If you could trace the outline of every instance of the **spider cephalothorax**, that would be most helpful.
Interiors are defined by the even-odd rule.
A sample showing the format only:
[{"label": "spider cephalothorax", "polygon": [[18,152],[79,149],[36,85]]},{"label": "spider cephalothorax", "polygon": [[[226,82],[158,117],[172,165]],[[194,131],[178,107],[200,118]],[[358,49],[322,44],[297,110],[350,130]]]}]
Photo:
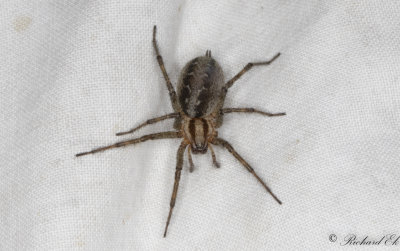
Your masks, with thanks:
[{"label": "spider cephalothorax", "polygon": [[184,138],[189,146],[191,151],[195,154],[199,153],[203,154],[207,152],[208,146],[217,135],[217,133],[214,128],[215,123],[211,120],[203,118],[185,118],[182,126],[182,130],[184,134],[183,138]]},{"label": "spider cephalothorax", "polygon": [[181,138],[183,139],[178,149],[175,178],[170,204],[170,208],[164,232],[165,238],[171,218],[177,195],[183,163],[183,158],[186,147],[188,150],[188,158],[191,172],[195,168],[190,154],[205,154],[210,148],[213,164],[217,167],[219,167],[212,145],[218,145],[227,149],[260,183],[272,196],[280,205],[281,202],[261,179],[254,170],[234,149],[227,141],[219,137],[216,129],[222,125],[222,119],[224,114],[237,112],[246,113],[256,113],[268,116],[282,116],[286,113],[269,113],[257,110],[253,108],[223,108],[224,101],[228,90],[233,84],[238,79],[246,72],[254,66],[261,65],[268,65],[278,58],[280,53],[276,54],[271,60],[263,62],[249,63],[237,74],[225,83],[222,69],[215,59],[211,55],[211,51],[208,50],[205,55],[195,58],[187,63],[182,70],[178,83],[177,95],[172,85],[164,66],[163,60],[159,52],[155,37],[156,35],[156,26],[153,27],[153,45],[158,63],[166,82],[174,112],[169,114],[151,119],[130,130],[125,132],[117,133],[118,136],[134,132],[143,127],[166,119],[175,118],[174,128],[177,131],[169,131],[145,135],[141,137],[116,143],[111,145],[94,149],[90,151],[76,154],[77,157],[119,147],[140,143],[149,140],[173,138]]}]

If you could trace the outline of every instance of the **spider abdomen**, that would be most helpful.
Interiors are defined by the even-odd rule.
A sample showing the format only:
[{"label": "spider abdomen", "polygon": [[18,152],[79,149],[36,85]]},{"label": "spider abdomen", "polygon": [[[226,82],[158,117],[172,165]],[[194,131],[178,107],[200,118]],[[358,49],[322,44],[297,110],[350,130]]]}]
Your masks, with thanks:
[{"label": "spider abdomen", "polygon": [[217,109],[220,109],[219,101],[222,90],[224,86],[224,79],[223,72],[219,64],[210,56],[202,56],[193,59],[186,64],[182,71],[179,79],[177,91],[178,96],[178,100],[183,112],[188,116],[194,118],[200,118],[209,115]]}]

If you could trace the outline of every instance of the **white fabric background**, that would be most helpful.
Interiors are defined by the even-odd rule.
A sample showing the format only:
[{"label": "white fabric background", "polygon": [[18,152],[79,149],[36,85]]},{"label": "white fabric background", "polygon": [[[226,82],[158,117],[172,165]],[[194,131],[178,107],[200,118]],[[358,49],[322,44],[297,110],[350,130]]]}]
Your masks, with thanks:
[{"label": "white fabric background", "polygon": [[[0,250],[323,250],[343,249],[339,243],[348,234],[376,238],[392,233],[399,235],[400,196],[399,191],[400,114],[399,87],[400,65],[400,4],[396,1],[220,1],[160,1],[39,1],[5,0],[1,3],[0,71],[1,109]],[[172,128],[172,120],[143,129],[135,134],[118,138],[113,134],[132,127],[150,118],[172,112],[165,84],[150,45],[153,24],[158,24],[158,42],[173,83],[186,62],[210,49],[223,68],[228,80],[248,62],[268,59],[279,51],[283,55],[270,66],[253,69],[229,90],[225,107],[253,107],[274,112],[288,112],[286,117],[268,118],[256,115],[227,115],[223,126],[219,131],[254,168],[284,203],[278,205],[246,170],[226,150],[215,148],[222,167],[217,170],[211,164],[211,155],[195,156],[196,172],[189,174],[186,159],[177,201],[167,239],[162,238],[174,177],[176,152],[180,140],[162,140],[79,158],[73,157],[76,153],[148,133]],[[354,246],[364,251],[385,247],[381,245],[377,247]],[[329,234],[337,234],[338,240],[334,243],[329,241]]]}]

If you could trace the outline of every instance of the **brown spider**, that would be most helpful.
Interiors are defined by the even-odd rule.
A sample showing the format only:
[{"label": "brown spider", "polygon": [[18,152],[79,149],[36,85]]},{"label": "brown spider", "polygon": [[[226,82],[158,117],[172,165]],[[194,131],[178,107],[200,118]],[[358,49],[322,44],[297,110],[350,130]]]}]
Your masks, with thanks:
[{"label": "brown spider", "polygon": [[237,74],[231,79],[225,83],[222,69],[215,59],[212,58],[211,51],[207,50],[205,56],[201,56],[193,59],[186,64],[181,73],[178,84],[178,96],[172,85],[164,66],[163,59],[160,55],[156,40],[156,26],[153,27],[153,45],[159,66],[165,79],[174,112],[160,117],[153,118],[126,132],[122,132],[115,134],[118,136],[132,133],[141,128],[147,125],[153,124],[171,118],[175,118],[174,127],[177,131],[169,131],[150,134],[137,138],[94,149],[88,152],[84,152],[76,154],[77,157],[119,147],[140,143],[149,140],[179,138],[183,138],[177,152],[177,159],[174,185],[170,203],[170,208],[164,232],[164,238],[166,236],[176,199],[183,163],[183,157],[186,146],[188,149],[188,158],[190,166],[190,173],[194,168],[191,153],[196,154],[205,154],[209,148],[210,150],[214,167],[219,167],[212,145],[218,145],[227,149],[261,184],[279,204],[283,204],[281,202],[261,179],[254,170],[235,150],[227,141],[219,137],[216,129],[222,125],[223,114],[236,112],[247,113],[257,113],[268,116],[282,116],[286,113],[277,113],[273,114],[257,110],[253,108],[222,108],[227,91],[233,84],[237,80],[246,72],[254,66],[263,65],[268,65],[278,58],[280,53],[276,54],[271,60],[263,62],[249,63]]}]

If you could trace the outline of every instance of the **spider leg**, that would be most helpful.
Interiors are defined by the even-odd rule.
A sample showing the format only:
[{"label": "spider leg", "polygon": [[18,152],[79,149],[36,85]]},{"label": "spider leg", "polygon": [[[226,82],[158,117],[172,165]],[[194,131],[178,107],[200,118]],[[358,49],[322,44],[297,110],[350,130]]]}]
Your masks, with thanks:
[{"label": "spider leg", "polygon": [[221,165],[217,162],[215,153],[212,146],[210,145],[212,144],[208,144],[208,146],[210,150],[212,158],[213,164],[216,168],[219,168],[220,166]]},{"label": "spider leg", "polygon": [[189,170],[191,172],[195,171],[194,170],[194,165],[191,154],[191,148],[189,145],[188,150],[188,157],[190,167]]},{"label": "spider leg", "polygon": [[167,220],[163,237],[165,238],[167,233],[168,228],[172,214],[176,199],[178,190],[181,173],[183,164],[183,158],[185,149],[187,145],[183,140],[179,147],[177,153],[177,161],[176,166],[175,179],[174,183],[173,190],[170,202],[170,207],[169,214]]},{"label": "spider leg", "polygon": [[250,70],[253,66],[265,65],[269,65],[270,64],[276,59],[280,56],[280,53],[277,53],[273,58],[268,61],[262,62],[253,62],[249,63],[238,73],[231,79],[225,84],[226,89],[227,88],[230,88],[234,83],[237,80],[245,73]]},{"label": "spider leg", "polygon": [[154,49],[156,53],[156,57],[160,68],[164,77],[169,93],[170,98],[174,111],[179,112],[180,110],[177,100],[177,96],[167,73],[165,67],[162,56],[161,56],[157,45],[156,36],[156,25],[154,25],[153,30],[153,39],[152,41]]},{"label": "spider leg", "polygon": [[136,131],[141,128],[146,126],[147,125],[153,124],[167,119],[179,117],[179,113],[171,113],[162,116],[150,119],[134,128],[129,130],[130,131],[120,132],[115,135],[118,136],[119,136],[135,132]]},{"label": "spider leg", "polygon": [[262,111],[252,108],[223,108],[222,111],[223,114],[228,113],[232,113],[236,112],[243,113],[256,113],[271,117],[274,116],[283,116],[287,114],[285,112],[279,113],[270,113]]},{"label": "spider leg", "polygon": [[242,158],[228,142],[223,139],[219,138],[215,138],[212,143],[216,145],[220,145],[226,148],[250,173],[252,173],[255,177],[271,195],[279,204],[283,204],[271,190],[261,179],[256,173],[252,167]]},{"label": "spider leg", "polygon": [[92,154],[114,148],[119,147],[123,147],[128,145],[140,143],[149,140],[163,139],[176,138],[180,138],[181,136],[180,132],[170,131],[166,131],[168,132],[163,132],[145,135],[141,137],[125,141],[118,142],[114,144],[108,146],[96,148],[90,151],[86,152],[79,153],[74,156],[79,157],[84,155],[91,154]]}]

